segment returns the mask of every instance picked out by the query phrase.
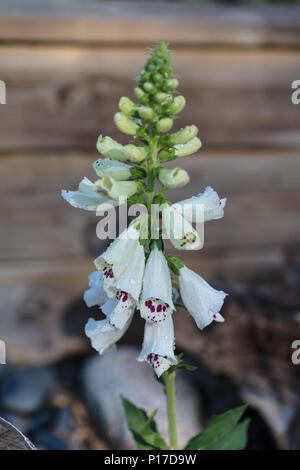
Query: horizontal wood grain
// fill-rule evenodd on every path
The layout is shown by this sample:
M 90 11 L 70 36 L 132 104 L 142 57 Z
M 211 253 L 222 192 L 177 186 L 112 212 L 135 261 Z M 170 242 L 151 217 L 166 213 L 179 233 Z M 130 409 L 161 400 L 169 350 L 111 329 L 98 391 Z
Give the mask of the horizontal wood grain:
M 112 135 L 124 141 L 113 125 L 113 118 L 121 95 L 133 96 L 134 78 L 145 63 L 146 55 L 144 50 L 132 48 L 96 48 L 58 47 L 1 46 L 0 51 L 0 76 L 7 84 L 7 104 L 0 107 L 0 151 L 34 149 L 71 149 L 93 150 L 98 133 Z M 188 104 L 176 122 L 176 128 L 193 122 L 200 128 L 200 135 L 206 147 L 299 148 L 300 144 L 299 128 L 300 107 L 291 103 L 291 84 L 300 74 L 300 51 L 263 50 L 232 51 L 217 49 L 213 51 L 195 49 L 183 50 L 175 48 L 176 70 L 181 82 L 179 90 L 186 98 Z
M 300 42 L 300 31 L 299 8 L 295 7 L 246 6 L 240 7 L 213 5 L 200 5 L 184 2 L 172 3 L 144 1 L 98 2 L 90 0 L 50 0 L 43 2 L 36 0 L 26 0 L 26 4 L 21 0 L 2 0 L 0 7 L 0 40 L 7 41 L 58 42 L 117 44 L 149 45 L 161 38 L 184 47 L 215 45 L 243 47 L 266 45 L 296 47 Z
M 298 215 L 300 208 L 300 187 L 299 183 L 300 159 L 296 153 L 272 154 L 242 152 L 235 155 L 223 153 L 206 153 L 198 157 L 182 159 L 182 166 L 188 170 L 191 176 L 191 184 L 185 188 L 170 192 L 170 196 L 173 201 L 186 198 L 203 190 L 209 184 L 228 199 L 224 219 L 205 224 L 205 246 L 201 253 L 232 249 L 255 247 L 295 246 L 299 244 L 300 224 Z M 96 224 L 100 219 L 92 213 L 70 207 L 60 196 L 61 189 L 76 189 L 80 178 L 84 176 L 94 178 L 91 164 L 97 153 L 93 154 L 61 155 L 9 156 L 0 158 L 0 171 L 3 176 L 0 191 L 1 224 L 0 245 L 0 259 L 2 260 L 77 259 L 100 252 L 107 242 L 97 241 L 95 233 Z

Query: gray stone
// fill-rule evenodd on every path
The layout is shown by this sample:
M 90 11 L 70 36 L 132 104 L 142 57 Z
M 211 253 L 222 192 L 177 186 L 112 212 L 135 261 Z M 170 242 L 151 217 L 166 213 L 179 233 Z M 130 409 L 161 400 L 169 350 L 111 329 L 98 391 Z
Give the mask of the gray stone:
M 27 414 L 38 410 L 45 402 L 53 390 L 55 383 L 54 374 L 48 369 L 38 367 L 34 367 L 15 371 L 7 375 L 2 381 L 0 385 L 0 403 L 2 407 L 10 411 Z
M 166 401 L 162 386 L 155 380 L 151 367 L 145 363 L 139 363 L 135 360 L 139 352 L 136 348 L 128 346 L 120 346 L 116 352 L 102 356 L 95 355 L 89 358 L 84 365 L 82 373 L 82 386 L 87 405 L 100 433 L 105 437 L 117 448 L 134 449 L 135 444 L 130 433 L 127 428 L 125 417 L 120 398 L 122 394 L 136 405 L 146 410 L 148 414 L 158 408 L 156 419 L 159 430 L 168 442 L 168 429 Z M 180 447 L 182 448 L 188 439 L 201 431 L 200 418 L 200 405 L 199 396 L 191 384 L 181 377 L 179 372 L 176 378 L 176 395 L 177 423 Z

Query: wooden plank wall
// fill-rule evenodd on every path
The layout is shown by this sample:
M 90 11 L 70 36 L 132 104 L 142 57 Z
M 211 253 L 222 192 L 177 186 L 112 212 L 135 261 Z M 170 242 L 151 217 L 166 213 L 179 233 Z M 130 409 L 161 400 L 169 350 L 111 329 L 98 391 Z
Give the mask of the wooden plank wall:
M 4 286 L 30 282 L 50 284 L 59 289 L 71 283 L 75 292 L 83 290 L 95 251 L 101 251 L 102 243 L 95 247 L 94 229 L 97 219 L 94 215 L 71 208 L 60 197 L 60 188 L 74 189 L 82 175 L 92 176 L 91 163 L 97 157 L 95 142 L 99 132 L 126 141 L 114 128 L 112 118 L 121 95 L 133 96 L 134 79 L 146 61 L 146 47 L 161 39 L 169 40 L 174 51 L 175 70 L 180 79 L 180 92 L 185 95 L 188 105 L 176 123 L 177 128 L 194 122 L 199 128 L 204 147 L 197 157 L 183 159 L 180 163 L 191 173 L 191 185 L 171 194 L 174 201 L 199 192 L 207 185 L 211 185 L 223 196 L 228 196 L 226 218 L 206 225 L 204 249 L 195 255 L 187 254 L 184 258 L 202 274 L 209 277 L 217 273 L 233 278 L 247 277 L 257 270 L 283 266 L 288 252 L 298 248 L 300 239 L 300 132 L 300 106 L 293 105 L 290 98 L 292 81 L 300 78 L 300 9 L 203 7 L 186 3 L 167 6 L 149 2 L 84 2 L 68 0 L 43 3 L 31 0 L 26 3 L 3 1 L 0 7 L 0 78 L 7 83 L 7 105 L 0 105 L 0 149 L 1 193 L 0 277 Z

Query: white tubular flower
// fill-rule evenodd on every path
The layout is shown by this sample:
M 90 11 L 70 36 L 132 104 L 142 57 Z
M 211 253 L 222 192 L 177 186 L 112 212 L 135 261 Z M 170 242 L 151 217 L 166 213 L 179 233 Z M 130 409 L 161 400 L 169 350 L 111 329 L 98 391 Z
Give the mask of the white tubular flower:
M 206 187 L 204 192 L 190 198 L 176 203 L 172 206 L 178 210 L 179 210 L 186 219 L 191 222 L 202 222 L 202 220 L 196 220 L 202 217 L 204 211 L 204 221 L 214 220 L 222 218 L 224 215 L 224 208 L 226 204 L 227 198 L 220 199 L 217 193 L 210 187 Z M 198 211 L 197 208 L 201 208 L 201 204 L 203 207 L 203 211 Z
M 119 197 L 123 197 L 127 198 L 131 196 L 137 192 L 141 187 L 142 182 L 138 181 L 118 181 L 111 177 L 106 176 L 96 181 L 97 185 L 107 192 L 108 196 L 114 199 L 118 199 Z
M 79 185 L 78 191 L 74 191 L 62 190 L 61 195 L 68 203 L 74 207 L 84 209 L 90 211 L 97 211 L 97 209 L 100 209 L 106 205 L 110 205 L 114 206 L 119 205 L 117 201 L 108 198 L 100 192 L 100 187 L 96 184 L 93 183 L 87 178 L 85 176 Z
M 184 169 L 177 167 L 172 169 L 165 168 L 161 168 L 159 171 L 159 179 L 161 184 L 168 187 L 169 188 L 177 188 L 185 186 L 190 180 L 188 173 Z
M 83 297 L 85 302 L 88 307 L 91 307 L 97 305 L 101 306 L 106 302 L 108 298 L 103 286 L 100 275 L 99 271 L 93 271 L 88 277 L 89 289 L 84 292 Z
M 141 362 L 146 361 L 152 366 L 157 376 L 160 377 L 171 366 L 177 363 L 177 360 L 174 354 L 174 332 L 172 316 L 170 314 L 162 324 L 157 325 L 146 322 L 145 326 L 142 350 L 137 360 Z
M 101 277 L 105 291 L 111 297 L 115 295 L 117 290 L 121 290 L 129 293 L 137 302 L 141 290 L 142 280 L 144 271 L 145 259 L 144 250 L 139 241 L 139 236 L 148 220 L 148 215 L 142 215 L 133 221 L 130 225 L 117 239 L 112 242 L 106 251 L 95 260 L 96 268 L 101 271 Z
M 200 249 L 202 247 L 202 243 L 198 233 L 186 219 L 182 216 L 180 212 L 173 207 L 166 204 L 162 209 L 162 215 L 163 229 L 165 234 L 170 240 L 173 245 L 176 249 L 192 250 L 196 249 Z
M 117 288 L 122 291 L 130 294 L 131 297 L 137 302 L 139 301 L 139 297 L 141 292 L 144 273 L 145 267 L 145 258 L 144 249 L 142 245 L 138 244 L 133 254 L 133 257 L 129 265 L 127 270 L 121 275 L 116 285 Z
M 141 315 L 148 323 L 160 324 L 165 321 L 175 308 L 172 299 L 172 287 L 169 269 L 164 254 L 156 246 L 151 252 L 147 261 L 143 282 L 142 299 L 141 297 L 140 310 Z
M 97 175 L 101 177 L 105 177 L 106 176 L 111 177 L 118 181 L 127 180 L 131 177 L 131 169 L 134 167 L 125 163 L 107 158 L 104 159 L 100 158 L 93 163 L 93 167 Z
M 118 329 L 122 329 L 125 325 L 127 321 L 131 318 L 135 311 L 136 303 L 132 297 L 129 293 L 123 291 L 117 290 L 115 297 L 109 298 L 107 300 L 101 309 L 102 311 L 107 317 L 111 325 Z
M 213 321 L 223 322 L 225 320 L 219 312 L 222 307 L 227 294 L 222 291 L 219 291 L 210 286 L 201 276 L 184 266 L 184 267 L 180 269 L 179 282 L 180 292 L 182 300 L 185 306 L 194 319 L 198 327 L 202 330 Z
M 96 350 L 101 354 L 102 354 L 114 345 L 121 338 L 128 328 L 132 320 L 133 312 L 132 315 L 127 321 L 123 327 L 119 329 L 113 326 L 110 322 L 108 318 L 103 320 L 97 321 L 91 318 L 88 321 L 85 327 L 85 333 L 91 340 L 92 347 Z
M 122 161 L 126 160 L 126 158 L 123 153 L 123 145 L 114 140 L 108 136 L 104 137 L 103 138 L 101 134 L 98 138 L 96 146 L 98 151 L 105 157 L 107 157 L 114 160 L 118 160 Z
M 129 145 L 125 145 L 123 149 L 124 155 L 128 161 L 130 161 L 134 163 L 140 163 L 144 161 L 146 159 L 147 155 L 147 151 L 145 147 L 143 146 L 138 146 L 131 144 L 127 144 Z
M 180 144 L 174 145 L 175 156 L 178 157 L 182 157 L 190 155 L 196 152 L 201 148 L 202 144 L 199 138 L 198 137 L 194 137 L 189 141 L 185 144 Z
M 134 135 L 138 132 L 139 128 L 138 124 L 132 119 L 122 112 L 117 112 L 114 116 L 114 122 L 117 128 L 122 132 L 128 135 Z

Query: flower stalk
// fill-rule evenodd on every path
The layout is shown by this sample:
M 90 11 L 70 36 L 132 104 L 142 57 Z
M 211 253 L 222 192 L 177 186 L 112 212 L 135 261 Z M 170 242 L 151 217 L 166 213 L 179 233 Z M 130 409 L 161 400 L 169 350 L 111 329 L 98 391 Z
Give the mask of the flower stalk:
M 177 435 L 176 418 L 175 395 L 175 383 L 176 371 L 169 372 L 168 370 L 165 374 L 165 385 L 167 400 L 168 422 L 169 430 L 170 446 L 172 450 L 178 450 L 178 440 Z
M 166 255 L 163 238 L 168 237 L 177 250 L 194 250 L 202 247 L 201 237 L 191 223 L 218 219 L 223 217 L 226 198 L 220 199 L 217 193 L 208 186 L 203 193 L 189 199 L 172 204 L 165 194 L 169 189 L 182 187 L 190 181 L 187 171 L 180 167 L 164 168 L 165 162 L 190 155 L 198 151 L 202 146 L 196 125 L 190 125 L 171 133 L 176 117 L 185 107 L 185 98 L 181 95 L 174 96 L 178 83 L 171 66 L 171 54 L 165 42 L 160 42 L 152 52 L 145 67 L 137 78 L 137 85 L 135 89 L 136 103 L 124 96 L 119 101 L 119 110 L 114 117 L 114 123 L 119 130 L 130 137 L 131 142 L 124 145 L 107 136 L 100 135 L 97 142 L 97 149 L 102 156 L 92 165 L 98 177 L 94 183 L 85 177 L 80 183 L 77 191 L 63 191 L 62 195 L 72 206 L 92 211 L 103 209 L 108 210 L 126 201 L 128 205 L 137 203 L 144 205 L 147 211 L 132 221 L 128 228 L 94 261 L 97 271 L 89 277 L 89 288 L 83 296 L 88 306 L 98 305 L 106 318 L 102 320 L 89 319 L 85 329 L 93 347 L 101 354 L 114 348 L 116 343 L 130 326 L 136 310 L 145 321 L 144 338 L 142 348 L 137 360 L 151 365 L 158 379 L 165 387 L 167 402 L 170 448 L 178 450 L 175 401 L 175 372 L 182 367 L 190 368 L 174 353 L 175 347 L 173 316 L 179 303 L 172 284 L 179 286 L 182 302 L 201 330 L 214 321 L 223 321 L 220 311 L 226 294 L 213 288 L 197 274 L 187 268 L 179 258 L 173 255 Z M 139 410 L 139 421 L 143 415 L 146 421 L 140 429 L 133 429 L 133 433 L 141 435 L 137 446 L 165 449 L 169 447 L 155 429 L 155 424 L 151 422 L 155 413 L 146 419 L 143 410 Z M 158 204 L 158 216 L 163 228 L 157 228 L 153 213 L 154 204 Z M 134 406 L 123 399 L 127 412 L 133 413 Z

